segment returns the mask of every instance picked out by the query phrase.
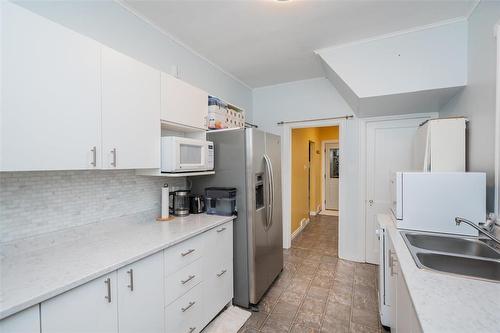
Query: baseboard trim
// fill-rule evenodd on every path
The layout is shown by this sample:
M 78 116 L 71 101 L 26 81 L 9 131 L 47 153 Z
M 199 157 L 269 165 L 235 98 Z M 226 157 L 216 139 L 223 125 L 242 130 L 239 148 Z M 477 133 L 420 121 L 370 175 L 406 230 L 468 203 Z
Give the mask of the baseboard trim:
M 303 218 L 300 223 L 300 226 L 292 233 L 291 238 L 292 240 L 300 234 L 305 227 L 309 224 L 310 220 L 309 218 Z
M 321 205 L 318 205 L 316 209 L 316 211 L 310 211 L 309 214 L 311 216 L 315 216 L 320 214 L 322 206 L 321 208 Z

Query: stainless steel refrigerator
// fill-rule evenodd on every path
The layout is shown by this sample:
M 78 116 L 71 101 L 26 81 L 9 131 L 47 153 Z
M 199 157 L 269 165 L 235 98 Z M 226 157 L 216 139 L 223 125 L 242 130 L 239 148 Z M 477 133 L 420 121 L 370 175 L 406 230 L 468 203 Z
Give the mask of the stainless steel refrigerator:
M 204 188 L 210 186 L 233 187 L 237 188 L 237 204 L 238 216 L 234 223 L 234 304 L 245 307 L 258 303 L 283 268 L 282 211 L 281 178 L 281 158 L 280 137 L 254 128 L 247 128 L 208 133 L 206 139 L 214 142 L 215 150 L 215 175 L 199 177 L 193 180 L 193 190 L 203 193 Z

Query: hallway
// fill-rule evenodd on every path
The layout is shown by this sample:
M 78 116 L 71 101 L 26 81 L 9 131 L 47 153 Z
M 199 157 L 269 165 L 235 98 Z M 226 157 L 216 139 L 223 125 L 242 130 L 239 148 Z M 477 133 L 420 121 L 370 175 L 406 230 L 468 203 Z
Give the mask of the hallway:
M 338 332 L 380 332 L 377 308 L 377 266 L 346 261 L 337 258 L 338 238 L 338 217 L 320 216 L 311 217 L 311 221 L 301 234 L 294 239 L 291 248 L 284 251 L 284 270 L 261 301 L 259 305 L 260 312 L 254 312 L 239 333 L 272 333 L 291 332 L 295 333 Z

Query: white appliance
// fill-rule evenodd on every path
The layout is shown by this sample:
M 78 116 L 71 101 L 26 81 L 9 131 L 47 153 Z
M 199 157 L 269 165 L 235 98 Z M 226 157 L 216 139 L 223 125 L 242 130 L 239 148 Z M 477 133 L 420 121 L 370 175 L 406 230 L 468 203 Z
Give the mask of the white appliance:
M 397 172 L 391 180 L 392 212 L 396 220 L 397 228 L 415 230 L 477 236 L 477 230 L 465 224 L 457 226 L 453 219 L 458 216 L 463 217 L 477 223 L 486 221 L 486 173 L 458 172 Z
M 214 170 L 214 147 L 213 142 L 182 137 L 171 136 L 161 137 L 161 171 L 168 173 L 184 172 L 203 171 Z
M 441 172 L 465 172 L 466 166 L 466 119 L 462 117 L 456 118 L 432 119 L 427 121 L 420 125 L 417 131 L 414 150 L 414 171 Z

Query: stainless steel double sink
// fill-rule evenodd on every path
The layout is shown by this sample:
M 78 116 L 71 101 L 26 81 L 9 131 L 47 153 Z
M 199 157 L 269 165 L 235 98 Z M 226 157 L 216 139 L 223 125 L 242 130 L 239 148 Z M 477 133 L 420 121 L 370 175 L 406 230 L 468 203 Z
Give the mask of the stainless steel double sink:
M 419 268 L 424 268 L 447 273 L 455 274 L 497 282 L 500 282 L 500 252 L 496 249 L 475 237 L 464 237 L 452 235 L 412 231 L 400 231 L 401 234 L 414 260 Z

